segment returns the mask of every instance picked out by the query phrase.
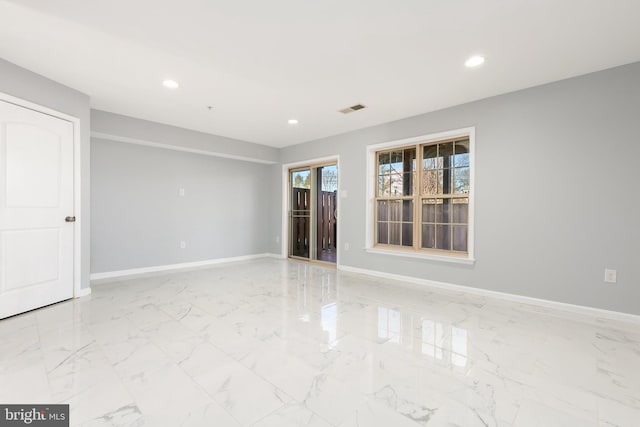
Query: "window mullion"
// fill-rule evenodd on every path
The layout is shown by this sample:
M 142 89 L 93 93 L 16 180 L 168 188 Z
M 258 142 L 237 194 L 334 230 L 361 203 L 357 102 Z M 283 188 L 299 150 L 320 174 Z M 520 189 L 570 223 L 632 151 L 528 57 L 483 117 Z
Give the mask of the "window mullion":
M 414 205 L 413 228 L 414 228 L 413 245 L 414 250 L 419 250 L 421 246 L 421 206 L 419 206 L 421 203 L 422 175 L 422 151 L 421 146 L 419 143 L 416 147 L 416 180 L 417 184 L 414 196 Z

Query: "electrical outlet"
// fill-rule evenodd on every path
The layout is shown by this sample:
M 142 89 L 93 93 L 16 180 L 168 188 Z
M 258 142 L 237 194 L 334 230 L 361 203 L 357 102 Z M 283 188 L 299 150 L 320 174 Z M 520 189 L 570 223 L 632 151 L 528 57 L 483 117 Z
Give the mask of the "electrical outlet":
M 617 271 L 615 270 L 609 269 L 605 269 L 604 281 L 607 283 L 614 283 L 614 285 L 617 281 Z
M 181 249 L 185 249 L 186 247 L 186 243 L 185 241 L 181 241 L 180 243 L 180 247 Z
M 348 242 L 345 242 L 344 245 L 344 250 L 347 251 L 349 250 L 350 246 Z
M 186 196 L 185 195 L 185 190 L 184 188 L 180 188 L 179 191 L 179 195 L 182 197 Z

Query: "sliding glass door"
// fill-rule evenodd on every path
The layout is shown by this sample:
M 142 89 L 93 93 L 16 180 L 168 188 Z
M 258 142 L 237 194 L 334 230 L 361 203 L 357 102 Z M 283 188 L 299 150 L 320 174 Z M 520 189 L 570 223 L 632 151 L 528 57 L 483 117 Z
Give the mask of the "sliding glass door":
M 290 217 L 290 256 L 309 259 L 310 255 L 311 202 L 311 169 L 302 169 L 300 170 L 290 171 L 291 194 Z
M 315 207 L 316 217 L 316 259 L 322 261 L 336 263 L 337 213 L 337 165 L 327 165 L 316 168 L 317 186 L 317 202 Z
M 289 257 L 333 263 L 337 261 L 337 205 L 338 173 L 337 164 L 325 164 L 321 165 L 313 165 L 289 170 L 290 190 L 289 238 Z

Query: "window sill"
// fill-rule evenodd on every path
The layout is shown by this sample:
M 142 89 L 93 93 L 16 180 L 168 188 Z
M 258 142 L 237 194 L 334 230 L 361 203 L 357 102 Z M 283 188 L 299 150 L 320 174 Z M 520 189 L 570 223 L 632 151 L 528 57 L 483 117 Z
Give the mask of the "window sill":
M 427 260 L 444 262 L 460 264 L 471 265 L 475 264 L 475 259 L 467 257 L 450 256 L 425 253 L 412 252 L 399 250 L 392 250 L 376 248 L 365 248 L 365 251 L 369 253 L 397 256 L 401 257 L 423 259 Z

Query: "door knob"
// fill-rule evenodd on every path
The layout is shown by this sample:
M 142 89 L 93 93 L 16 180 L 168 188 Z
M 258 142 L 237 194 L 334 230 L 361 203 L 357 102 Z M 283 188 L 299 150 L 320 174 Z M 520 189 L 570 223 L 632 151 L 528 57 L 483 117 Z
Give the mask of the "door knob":
M 65 219 L 66 222 L 74 222 L 76 221 L 76 217 L 74 216 L 67 216 Z

